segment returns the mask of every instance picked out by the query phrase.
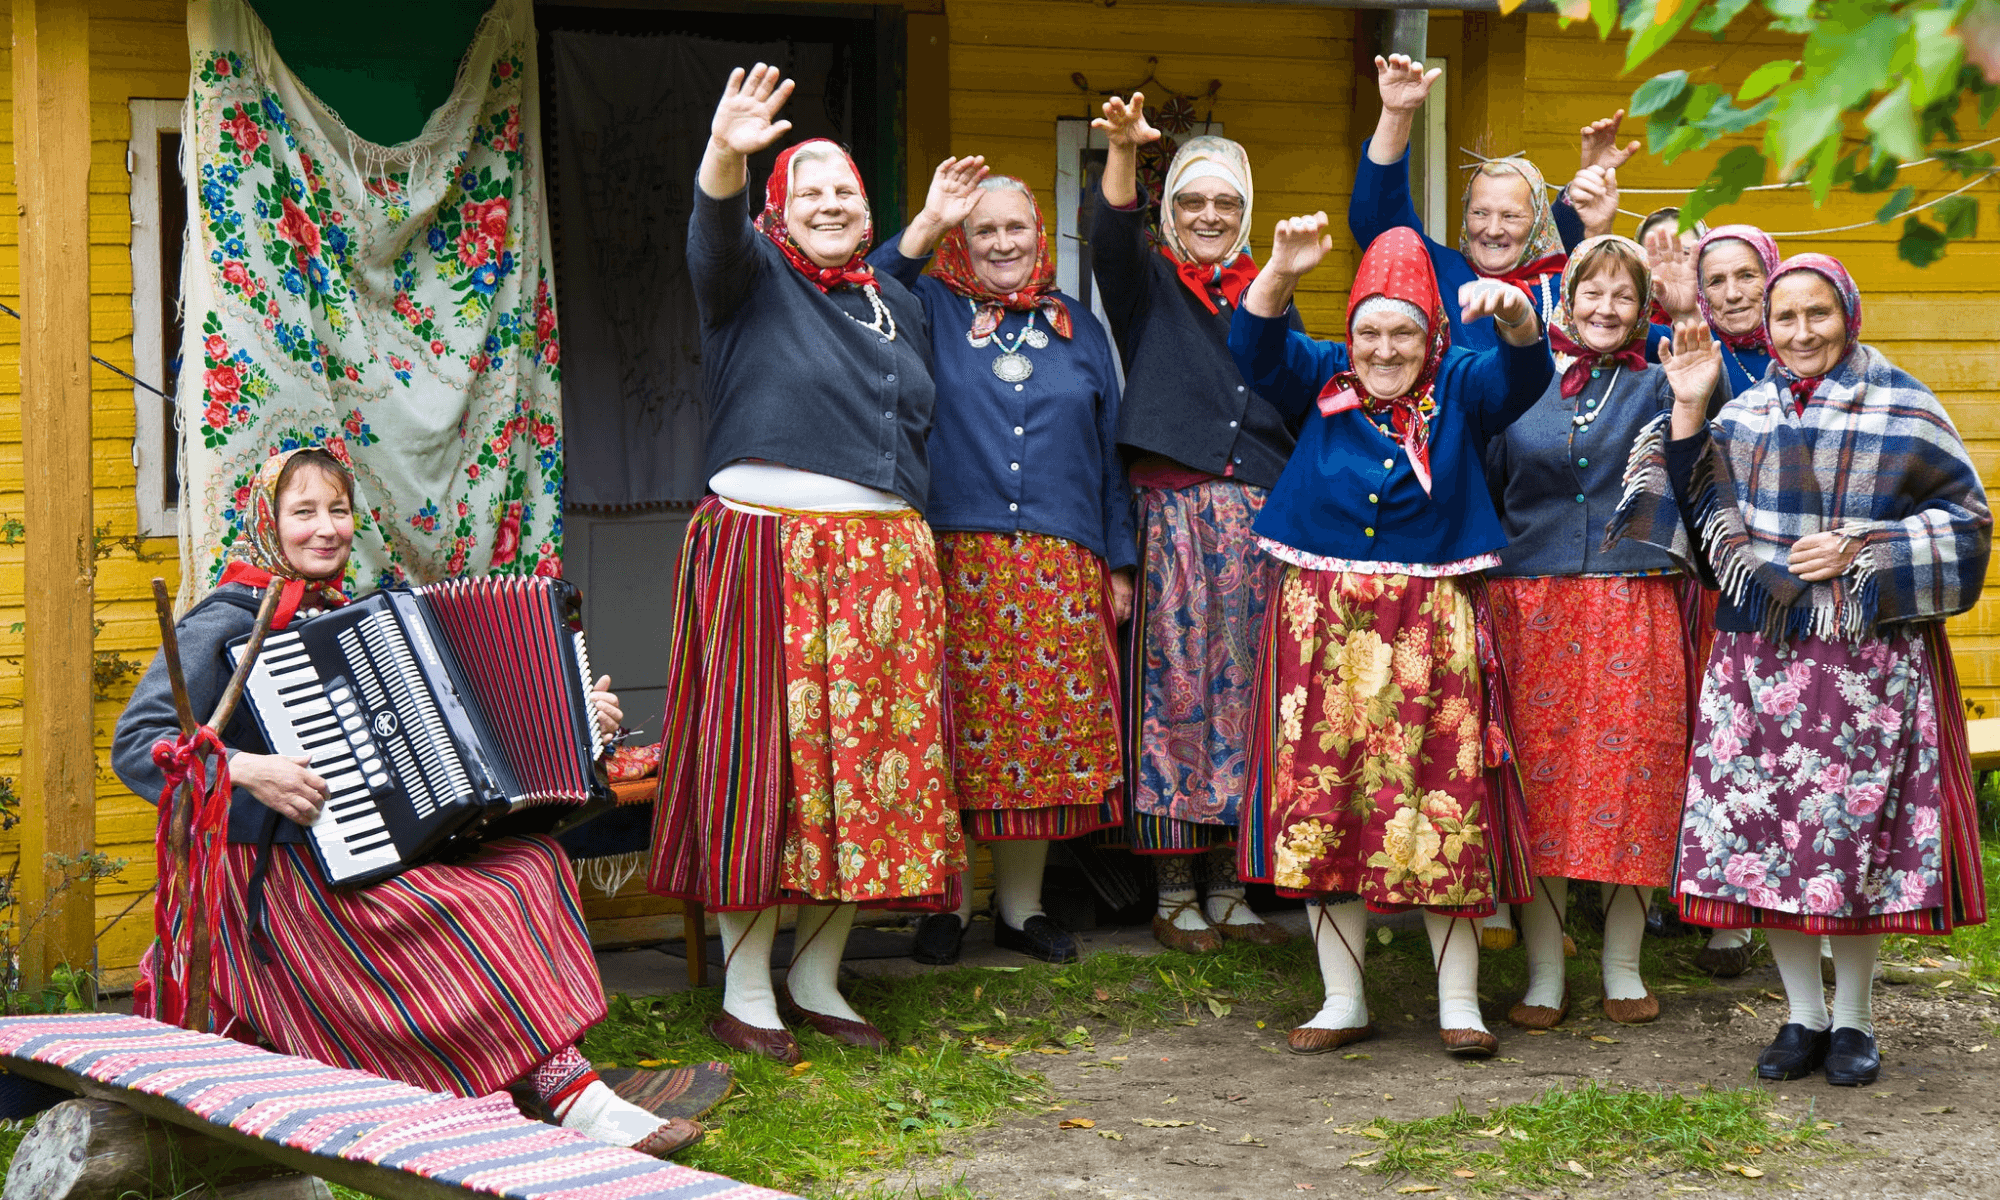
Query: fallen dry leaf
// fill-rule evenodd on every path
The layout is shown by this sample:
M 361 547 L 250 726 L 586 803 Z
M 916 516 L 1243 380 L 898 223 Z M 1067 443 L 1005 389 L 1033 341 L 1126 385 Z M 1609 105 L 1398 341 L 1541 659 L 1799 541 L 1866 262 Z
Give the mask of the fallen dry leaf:
M 1468 1169 L 1461 1168 L 1453 1170 L 1452 1174 L 1456 1177 L 1464 1179 L 1469 1179 L 1476 1178 L 1478 1172 Z
M 1968 1048 L 1968 1053 L 1977 1053 L 1985 1051 L 1988 1047 L 1988 1043 L 1982 1043 Z
M 1369 1060 L 1373 1058 L 1369 1053 L 1347 1053 L 1342 1056 L 1344 1060 L 1352 1061 L 1357 1060 Z
M 1192 1126 L 1193 1122 L 1181 1120 L 1163 1120 L 1152 1118 L 1136 1119 L 1136 1123 L 1144 1127 L 1153 1128 L 1171 1128 Z
M 1736 1003 L 1735 1007 L 1743 1011 L 1754 1018 L 1758 1018 L 1759 1014 L 1752 1007 L 1740 1001 Z
M 1398 1194 L 1412 1194 L 1433 1193 L 1441 1190 L 1437 1185 L 1417 1184 L 1404 1186 L 1397 1189 Z
M 1593 1042 L 1605 1044 L 1619 1044 L 1619 1039 L 1599 1034 L 1597 1035 L 1592 1035 L 1589 1040 Z
M 1108 1140 L 1119 1141 L 1124 1140 L 1124 1134 L 1115 1131 L 1105 1130 L 1097 1130 L 1097 1135 Z
M 1389 1136 L 1386 1132 L 1379 1128 L 1371 1126 L 1356 1131 L 1361 1135 L 1379 1140 L 1387 1140 Z
M 664 1060 L 656 1059 L 642 1059 L 636 1064 L 639 1068 L 646 1069 L 656 1069 L 665 1065 Z
M 812 1060 L 803 1060 L 791 1066 L 790 1071 L 791 1076 L 797 1076 L 802 1074 L 813 1066 Z
M 1218 1133 L 1221 1131 L 1218 1128 L 1201 1123 L 1197 1123 L 1196 1127 L 1205 1131 L 1213 1133 Z
M 1527 1031 L 1529 1035 L 1539 1037 L 1548 1035 L 1550 1031 L 1543 1029 L 1531 1029 Z
M 1267 1144 L 1250 1133 L 1246 1133 L 1240 1138 L 1236 1144 L 1253 1145 L 1263 1147 Z
M 1938 1107 L 1921 1110 L 1920 1115 L 1942 1115 L 1952 1113 L 1955 1109 L 1951 1106 L 1942 1106 Z
M 1764 1171 L 1756 1167 L 1747 1165 L 1744 1165 L 1737 1168 L 1737 1172 L 1744 1177 L 1753 1179 L 1757 1178 L 1761 1178 L 1765 1175 Z
M 1344 1165 L 1355 1168 L 1362 1169 L 1372 1167 L 1381 1160 L 1377 1159 L 1355 1160 L 1351 1159 Z
M 1586 1179 L 1594 1179 L 1594 1175 L 1573 1158 L 1564 1164 L 1563 1169 Z
M 1094 1129 L 1096 1125 L 1095 1120 L 1088 1118 L 1066 1118 L 1059 1123 L 1059 1129 Z
M 1072 1052 L 1066 1048 L 1052 1047 L 1037 1047 L 1034 1052 L 1039 1054 L 1048 1055 L 1068 1055 Z
M 1315 1190 L 1315 1185 L 1308 1183 L 1299 1182 L 1295 1184 L 1295 1188 L 1299 1190 Z

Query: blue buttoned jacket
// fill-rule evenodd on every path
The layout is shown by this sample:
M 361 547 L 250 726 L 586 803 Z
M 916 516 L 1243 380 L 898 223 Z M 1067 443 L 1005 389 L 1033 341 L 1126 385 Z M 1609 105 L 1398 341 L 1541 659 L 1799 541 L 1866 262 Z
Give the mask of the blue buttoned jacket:
M 1310 554 L 1354 560 L 1422 564 L 1451 562 L 1498 550 L 1506 541 L 1484 476 L 1483 457 L 1487 442 L 1536 402 L 1554 374 L 1546 340 L 1518 349 L 1503 342 L 1480 352 L 1448 347 L 1437 377 L 1429 454 L 1433 488 L 1426 493 L 1401 448 L 1358 409 L 1323 417 L 1315 402 L 1324 384 L 1349 364 L 1345 343 L 1318 340 L 1239 307 L 1232 322 L 1228 344 L 1245 381 L 1289 416 L 1306 415 L 1298 444 L 1256 522 L 1258 535 Z

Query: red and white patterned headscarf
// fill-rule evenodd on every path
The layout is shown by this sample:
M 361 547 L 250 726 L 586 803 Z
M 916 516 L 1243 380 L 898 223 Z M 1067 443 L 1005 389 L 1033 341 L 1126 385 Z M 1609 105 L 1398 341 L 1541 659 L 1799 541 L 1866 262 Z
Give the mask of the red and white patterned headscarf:
M 874 283 L 874 274 L 864 258 L 873 241 L 872 216 L 865 222 L 861 239 L 847 262 L 836 267 L 823 267 L 813 261 L 790 235 L 785 212 L 794 182 L 795 162 L 799 154 L 810 149 L 818 156 L 837 157 L 847 165 L 866 204 L 865 187 L 851 157 L 843 147 L 827 139 L 813 139 L 787 148 L 781 152 L 767 181 L 764 209 L 755 222 L 756 227 L 775 244 L 791 265 L 823 292 L 842 286 L 866 286 Z
M 1431 488 L 1429 461 L 1429 416 L 1435 411 L 1434 386 L 1443 355 L 1450 343 L 1450 327 L 1432 263 L 1421 236 L 1407 227 L 1396 227 L 1380 235 L 1362 256 L 1350 294 L 1348 336 L 1351 350 L 1354 324 L 1363 303 L 1378 296 L 1410 304 L 1426 315 L 1428 324 L 1425 359 L 1411 387 L 1401 397 L 1379 398 L 1369 394 L 1353 369 L 1336 373 L 1321 390 L 1317 402 L 1320 413 L 1329 417 L 1352 408 L 1389 418 L 1393 432 L 1427 494 Z

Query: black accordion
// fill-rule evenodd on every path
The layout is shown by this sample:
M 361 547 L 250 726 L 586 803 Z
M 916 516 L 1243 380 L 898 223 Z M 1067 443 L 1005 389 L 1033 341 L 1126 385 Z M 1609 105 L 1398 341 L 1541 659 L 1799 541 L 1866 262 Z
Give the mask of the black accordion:
M 245 695 L 272 753 L 308 757 L 331 793 L 307 838 L 329 882 L 340 886 L 374 883 L 431 858 L 449 843 L 554 829 L 601 809 L 611 797 L 599 758 L 605 747 L 586 694 L 592 684 L 576 588 L 563 581 L 540 576 L 455 579 L 412 589 L 390 588 L 270 633 L 247 678 Z M 231 659 L 240 659 L 247 637 L 230 644 Z

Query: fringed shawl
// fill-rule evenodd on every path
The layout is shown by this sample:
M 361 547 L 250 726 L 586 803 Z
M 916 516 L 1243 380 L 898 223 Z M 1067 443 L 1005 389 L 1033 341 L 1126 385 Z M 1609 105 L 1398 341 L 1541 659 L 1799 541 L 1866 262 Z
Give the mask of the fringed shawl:
M 1884 624 L 1942 618 L 1971 609 L 1982 588 L 1991 541 L 1991 515 L 1980 477 L 1952 423 L 1933 393 L 1870 346 L 1861 344 L 1827 375 L 1802 416 L 1794 414 L 1785 389 L 1769 377 L 1725 406 L 1708 428 L 1711 436 L 1695 469 L 1689 505 L 1702 550 L 1722 591 L 1737 607 L 1755 614 L 1765 635 L 1779 640 L 1807 636 L 1858 642 Z M 1671 413 L 1663 413 L 1643 430 L 1628 459 L 1623 499 L 1607 531 L 1607 546 L 1626 536 L 1661 548 L 1686 564 L 1692 558 L 1665 460 Z M 1856 533 L 1862 542 L 1852 567 L 1834 580 L 1808 584 L 1786 569 L 1789 547 L 1799 538 L 1826 529 Z

